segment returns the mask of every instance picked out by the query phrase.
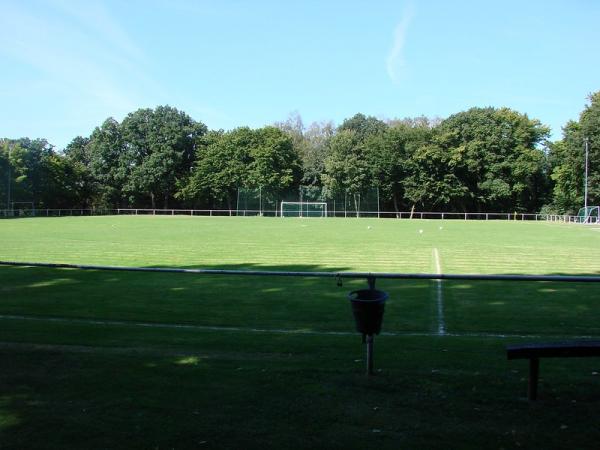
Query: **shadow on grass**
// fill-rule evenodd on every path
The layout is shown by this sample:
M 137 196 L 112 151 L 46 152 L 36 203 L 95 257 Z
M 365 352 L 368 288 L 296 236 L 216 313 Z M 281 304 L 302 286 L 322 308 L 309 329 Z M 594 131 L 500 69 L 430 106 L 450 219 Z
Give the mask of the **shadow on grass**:
M 335 278 L 290 277 L 280 276 L 265 277 L 176 273 L 133 272 L 0 266 L 0 314 L 87 319 L 192 324 L 207 326 L 265 328 L 313 331 L 348 331 L 354 329 L 346 295 L 350 290 L 366 287 L 365 280 L 343 279 L 343 286 L 338 286 Z M 448 332 L 461 333 L 492 333 L 546 335 L 600 335 L 599 283 L 534 282 L 524 281 L 474 281 L 444 280 L 440 291 L 429 280 L 377 280 L 377 287 L 389 292 L 390 298 L 386 306 L 384 330 L 392 332 L 434 332 L 442 319 Z M 344 272 L 346 267 L 329 268 L 317 265 L 268 266 L 247 264 L 236 264 L 202 268 L 232 270 L 265 270 L 303 272 L 319 271 Z M 199 268 L 194 265 L 176 268 Z
M 40 268 L 0 267 L 0 280 L 5 294 L 0 301 L 0 314 L 26 315 L 114 320 L 193 324 L 208 326 L 269 328 L 314 331 L 346 331 L 354 329 L 347 298 L 348 291 L 366 287 L 366 280 L 344 280 L 341 287 L 334 278 L 290 277 L 263 277 L 108 271 Z M 429 304 L 423 300 L 429 289 L 429 282 L 415 281 L 400 284 L 381 281 L 379 286 L 389 291 L 393 298 L 400 299 L 406 310 L 403 315 L 389 314 L 388 324 L 391 329 L 423 330 L 429 328 Z M 325 270 L 321 266 L 298 266 L 270 267 L 277 270 L 306 271 Z M 392 313 L 400 305 L 390 301 L 388 309 Z M 236 265 L 219 268 L 234 270 L 240 267 Z M 340 266 L 337 271 L 346 270 Z
M 4 320 L 0 329 L 0 342 L 54 343 L 54 349 L 0 347 L 0 436 L 3 448 L 447 448 L 450 441 L 458 448 L 512 447 L 535 448 L 562 448 L 564 429 L 569 431 L 573 448 L 595 448 L 600 432 L 592 422 L 600 399 L 592 361 L 560 361 L 545 367 L 539 406 L 522 401 L 527 370 L 524 364 L 507 364 L 502 350 L 507 340 L 488 338 L 382 336 L 376 340 L 376 366 L 384 370 L 369 381 L 363 375 L 363 349 L 355 336 L 285 335 L 128 327 Z M 354 327 L 346 296 L 349 290 L 367 286 L 363 280 L 345 280 L 340 288 L 333 279 L 233 276 L 93 271 L 62 269 L 0 267 L 0 314 L 182 324 L 317 331 L 352 331 Z M 583 329 L 598 333 L 598 284 L 443 281 L 443 311 L 448 331 L 579 335 Z M 435 284 L 425 280 L 380 280 L 377 285 L 390 293 L 383 331 L 429 332 L 435 329 L 438 311 Z M 316 266 L 266 266 L 237 265 L 218 268 L 304 271 L 329 270 Z
M 536 406 L 522 400 L 526 368 L 512 365 L 510 370 L 494 350 L 498 343 L 434 338 L 389 338 L 380 347 L 380 358 L 385 360 L 384 370 L 368 380 L 344 339 L 334 339 L 324 347 L 317 337 L 289 339 L 313 353 L 312 359 L 291 354 L 257 356 L 250 351 L 235 357 L 206 357 L 201 353 L 190 352 L 177 355 L 135 352 L 124 354 L 96 351 L 83 352 L 0 348 L 0 362 L 4 368 L 0 374 L 0 433 L 3 449 L 43 448 L 206 448 L 283 449 L 310 448 L 347 449 L 384 448 L 447 449 L 448 442 L 460 449 L 490 448 L 490 443 L 499 448 L 564 448 L 565 429 L 574 448 L 595 448 L 600 435 L 594 419 L 600 394 L 592 376 L 589 361 L 555 367 L 545 373 L 544 395 Z M 269 348 L 265 341 L 256 348 Z

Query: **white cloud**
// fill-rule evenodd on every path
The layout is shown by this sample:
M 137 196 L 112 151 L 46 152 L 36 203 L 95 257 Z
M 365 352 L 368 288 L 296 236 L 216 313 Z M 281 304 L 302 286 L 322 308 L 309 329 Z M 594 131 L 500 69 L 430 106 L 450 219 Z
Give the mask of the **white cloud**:
M 386 67 L 389 78 L 395 83 L 399 83 L 402 74 L 402 70 L 405 66 L 403 51 L 406 43 L 406 35 L 410 24 L 414 16 L 414 11 L 411 3 L 405 9 L 401 19 L 394 29 L 392 46 L 386 59 Z

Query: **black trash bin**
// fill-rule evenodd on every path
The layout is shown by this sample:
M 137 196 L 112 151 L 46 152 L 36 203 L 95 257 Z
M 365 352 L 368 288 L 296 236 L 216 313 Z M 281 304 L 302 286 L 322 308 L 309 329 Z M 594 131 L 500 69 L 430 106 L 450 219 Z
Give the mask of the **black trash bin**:
M 386 292 L 374 289 L 364 289 L 350 292 L 348 296 L 352 306 L 352 309 L 356 324 L 357 331 L 365 335 L 370 336 L 380 333 L 381 329 L 385 305 L 385 301 L 389 298 Z

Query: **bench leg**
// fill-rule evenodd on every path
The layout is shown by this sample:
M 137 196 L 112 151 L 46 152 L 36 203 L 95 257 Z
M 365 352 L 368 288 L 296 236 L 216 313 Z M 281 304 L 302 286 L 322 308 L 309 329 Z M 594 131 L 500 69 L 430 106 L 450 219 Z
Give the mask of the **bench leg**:
M 539 373 L 539 358 L 532 357 L 529 361 L 529 374 L 528 395 L 528 399 L 532 401 L 537 400 L 537 392 Z

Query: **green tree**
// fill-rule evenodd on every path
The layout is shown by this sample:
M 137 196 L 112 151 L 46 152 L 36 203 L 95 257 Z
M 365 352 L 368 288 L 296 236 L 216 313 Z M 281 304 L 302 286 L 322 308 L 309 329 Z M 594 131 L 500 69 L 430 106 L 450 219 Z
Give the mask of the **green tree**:
M 5 153 L 9 153 L 11 202 L 30 202 L 39 207 L 48 207 L 51 194 L 49 175 L 47 164 L 49 158 L 54 154 L 53 147 L 44 139 L 36 139 L 22 138 L 17 140 L 5 140 Z M 6 187 L 8 190 L 8 181 Z
M 228 209 L 233 209 L 238 187 L 261 188 L 276 194 L 297 184 L 300 177 L 300 164 L 298 156 L 294 150 L 291 138 L 282 131 L 274 127 L 267 127 L 256 130 L 243 127 L 227 132 L 210 132 L 198 148 L 197 160 L 187 184 L 180 191 L 178 196 L 191 202 L 207 201 L 210 207 L 220 203 L 225 203 Z
M 359 135 L 354 130 L 343 130 L 336 133 L 329 141 L 329 147 L 328 156 L 325 162 L 325 171 L 322 177 L 323 184 L 328 191 L 334 195 L 342 193 L 357 194 L 374 185 L 373 173 L 365 147 L 364 142 L 361 142 Z M 358 211 L 358 204 L 354 207 Z
M 361 113 L 357 113 L 353 117 L 344 120 L 342 124 L 338 127 L 338 131 L 345 131 L 350 130 L 355 132 L 359 141 L 363 142 L 371 136 L 383 133 L 387 128 L 387 124 L 384 122 L 372 116 L 366 116 Z
M 462 197 L 456 199 L 458 209 L 466 211 L 513 210 L 525 211 L 538 209 L 544 200 L 545 178 L 545 154 L 537 147 L 549 136 L 549 129 L 537 121 L 507 108 L 473 108 L 467 111 L 456 114 L 443 121 L 437 130 L 435 143 L 450 154 L 448 167 L 464 187 Z
M 574 214 L 584 205 L 585 138 L 588 139 L 589 158 L 588 163 L 588 205 L 600 205 L 600 91 L 589 96 L 590 103 L 586 105 L 577 122 L 569 121 L 563 129 L 563 139 L 550 145 L 549 161 L 552 169 L 551 179 L 554 183 L 552 203 L 552 207 L 556 212 Z
M 102 207 L 126 206 L 130 204 L 123 191 L 123 187 L 128 183 L 135 160 L 132 153 L 126 146 L 121 132 L 119 123 L 113 118 L 108 118 L 92 132 L 88 146 L 90 159 L 90 171 L 97 188 L 96 193 L 97 197 L 95 206 Z
M 467 192 L 467 188 L 461 181 L 454 172 L 452 155 L 445 149 L 434 142 L 424 145 L 418 146 L 410 158 L 410 173 L 403 182 L 404 191 L 404 197 L 414 210 L 417 206 L 420 209 L 450 211 L 454 210 L 458 200 L 463 198 Z
M 167 208 L 180 178 L 187 177 L 192 166 L 195 154 L 195 145 L 198 138 L 205 134 L 207 130 L 204 124 L 196 122 L 183 112 L 168 106 L 160 106 L 154 109 L 141 109 L 129 114 L 123 121 L 120 127 L 122 138 L 131 162 L 130 174 L 123 187 L 124 191 L 133 199 L 146 195 L 150 198 L 151 207 L 156 208 L 156 198 L 162 199 L 163 207 Z
M 2 184 L 2 191 L 4 203 L 10 207 L 12 203 L 27 202 L 33 203 L 35 208 L 70 208 L 77 205 L 78 191 L 73 167 L 64 155 L 55 152 L 53 147 L 44 139 L 33 140 L 26 138 L 16 140 L 2 140 L 0 147 L 0 165 L 6 175 Z M 8 196 L 10 187 L 10 203 Z
M 335 129 L 332 122 L 313 123 L 307 128 L 305 127 L 301 117 L 298 112 L 292 112 L 286 121 L 276 123 L 275 126 L 280 129 L 290 137 L 292 141 L 294 152 L 300 157 L 302 168 L 302 185 L 315 186 L 321 184 L 321 176 L 324 170 L 324 162 L 327 156 L 328 140 L 333 136 Z
M 91 208 L 95 203 L 94 197 L 96 193 L 97 185 L 94 181 L 91 167 L 92 157 L 89 145 L 91 140 L 85 137 L 77 136 L 67 146 L 64 151 L 64 155 L 70 166 L 71 175 L 76 191 L 76 202 L 73 206 L 79 206 L 83 208 Z
M 394 211 L 399 212 L 404 206 L 414 206 L 415 202 L 414 195 L 409 195 L 409 192 L 414 194 L 413 188 L 419 167 L 419 163 L 415 157 L 419 148 L 425 145 L 432 139 L 433 129 L 423 122 L 404 122 L 396 122 L 395 125 L 369 138 L 366 143 L 368 161 L 380 190 L 380 198 L 384 201 L 391 200 Z M 422 203 L 423 199 L 420 195 L 418 203 Z
M 321 184 L 321 177 L 325 170 L 325 162 L 329 154 L 329 140 L 333 137 L 335 130 L 333 122 L 313 122 L 304 133 L 305 144 L 301 149 L 300 157 L 302 162 L 302 171 L 303 173 L 301 182 L 303 185 L 316 186 Z
M 11 209 L 11 204 L 14 200 L 15 191 L 21 182 L 26 171 L 23 160 L 23 151 L 16 141 L 8 139 L 0 139 L 0 204 L 6 209 Z
M 293 141 L 286 134 L 276 127 L 265 127 L 253 131 L 254 137 L 251 141 L 253 145 L 248 149 L 251 162 L 244 176 L 244 183 L 246 187 L 262 188 L 274 193 L 279 193 L 293 186 L 297 186 L 301 175 L 301 165 L 298 153 L 294 150 Z
M 234 209 L 237 188 L 244 185 L 245 173 L 251 161 L 249 149 L 255 145 L 252 130 L 246 126 L 229 132 L 217 131 L 210 132 L 202 139 L 197 151 L 196 163 L 186 185 L 179 193 L 179 197 L 197 205 L 200 202 L 206 202 L 210 208 L 224 203 L 228 209 Z
M 324 172 L 322 176 L 322 181 L 327 190 L 334 194 L 345 192 L 352 194 L 356 194 L 379 184 L 376 175 L 376 169 L 373 165 L 372 148 L 371 141 L 384 134 L 388 126 L 383 122 L 373 117 L 367 117 L 359 113 L 343 122 L 338 128 L 336 134 L 328 140 L 327 156 L 324 162 Z

